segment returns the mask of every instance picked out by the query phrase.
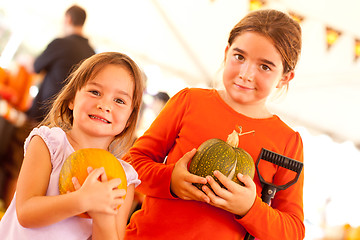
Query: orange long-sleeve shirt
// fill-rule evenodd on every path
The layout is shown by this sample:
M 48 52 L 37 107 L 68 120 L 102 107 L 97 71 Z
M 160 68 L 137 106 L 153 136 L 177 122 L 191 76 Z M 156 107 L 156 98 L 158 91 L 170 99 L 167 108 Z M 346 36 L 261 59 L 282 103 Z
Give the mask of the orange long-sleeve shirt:
M 202 202 L 188 201 L 173 197 L 170 191 L 170 184 L 171 174 L 175 163 L 187 152 L 209 139 L 216 138 L 226 140 L 228 135 L 239 125 L 244 132 L 255 130 L 255 134 L 244 135 L 240 137 L 239 147 L 247 151 L 252 157 L 256 161 L 260 153 L 261 147 L 303 162 L 303 150 L 301 136 L 291 129 L 276 116 L 264 119 L 256 119 L 247 117 L 235 111 L 226 104 L 214 89 L 184 89 L 170 99 L 166 106 L 143 136 L 138 139 L 125 158 L 137 171 L 142 182 L 137 189 L 146 196 L 141 209 L 133 214 L 126 231 L 126 239 L 239 239 L 243 239 L 247 231 L 257 238 L 263 240 L 288 239 L 295 240 L 304 238 L 303 209 L 302 197 L 303 193 L 303 172 L 300 176 L 298 182 L 287 189 L 277 192 L 270 206 L 261 201 L 261 194 L 262 186 L 256 173 L 254 179 L 257 189 L 257 197 L 250 211 L 243 217 L 239 219 L 234 214 Z M 286 183 L 294 177 L 294 172 L 264 161 L 259 166 L 260 172 L 264 179 L 279 185 Z

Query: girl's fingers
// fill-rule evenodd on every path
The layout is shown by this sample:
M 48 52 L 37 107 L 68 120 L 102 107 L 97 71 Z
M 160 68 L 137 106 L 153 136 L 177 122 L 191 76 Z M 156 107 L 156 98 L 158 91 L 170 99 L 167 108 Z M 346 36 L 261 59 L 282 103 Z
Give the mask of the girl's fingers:
M 109 205 L 111 208 L 115 208 L 124 203 L 124 196 L 126 195 L 126 191 L 122 189 L 123 190 L 114 190 L 112 193 L 110 198 L 107 198 L 110 200 L 108 204 L 111 204 Z
M 210 202 L 210 198 L 202 191 L 199 190 L 196 186 L 192 185 L 190 190 L 191 192 L 190 194 L 193 196 L 188 200 L 192 200 L 203 201 L 208 203 Z
M 206 178 L 202 177 L 189 173 L 185 178 L 185 181 L 192 183 L 206 184 L 207 182 Z
M 219 206 L 225 202 L 222 198 L 217 196 L 208 186 L 204 185 L 202 188 L 203 191 L 205 192 L 209 199 L 209 202 L 208 203 L 215 206 Z
M 88 169 L 87 170 L 88 174 L 90 174 L 93 170 L 94 169 L 90 166 L 86 168 Z
M 214 193 L 208 186 L 204 185 L 203 184 L 202 189 L 205 193 L 210 199 L 211 200 L 213 200 L 216 196 Z
M 124 189 L 115 189 L 113 190 L 114 198 L 121 198 L 125 196 L 126 194 L 126 190 Z
M 118 187 L 121 183 L 121 179 L 119 178 L 116 178 L 112 179 L 107 182 L 110 186 L 112 189 L 118 188 Z
M 245 186 L 245 187 L 252 188 L 250 189 L 256 188 L 254 181 L 253 181 L 249 175 L 243 175 L 240 173 L 239 172 L 237 176 L 238 178 Z
M 98 168 L 99 170 L 94 169 L 97 171 L 93 174 L 100 174 L 101 175 L 97 178 L 100 179 L 101 182 L 106 182 L 108 180 L 107 177 L 105 170 L 102 166 L 101 168 Z M 88 174 L 90 175 L 94 170 L 90 165 L 87 169 Z M 100 170 L 101 172 L 101 173 L 99 172 Z M 99 175 L 95 175 L 97 176 Z
M 81 185 L 76 177 L 73 177 L 72 180 L 73 185 L 75 190 L 79 190 L 81 187 Z
M 221 187 L 211 176 L 207 176 L 206 178 L 208 183 L 209 183 L 214 193 L 219 196 L 223 198 L 226 196 L 226 192 L 228 192 L 228 190 Z
M 105 182 L 108 181 L 107 176 L 105 170 L 100 176 L 100 180 L 101 182 Z
M 218 179 L 224 186 L 228 191 L 233 192 L 235 187 L 237 187 L 235 183 L 230 179 L 228 178 L 223 174 L 220 171 L 216 170 L 215 169 L 214 174 Z
M 188 163 L 192 158 L 195 154 L 196 153 L 196 149 L 195 148 L 191 150 L 183 155 L 183 157 L 179 159 L 178 164 L 180 164 L 182 166 L 187 168 L 187 165 Z
M 87 178 L 87 179 L 96 180 L 100 179 L 101 175 L 105 173 L 105 171 L 103 167 L 99 168 L 93 169 L 90 167 L 87 168 L 87 169 L 89 173 L 88 177 Z

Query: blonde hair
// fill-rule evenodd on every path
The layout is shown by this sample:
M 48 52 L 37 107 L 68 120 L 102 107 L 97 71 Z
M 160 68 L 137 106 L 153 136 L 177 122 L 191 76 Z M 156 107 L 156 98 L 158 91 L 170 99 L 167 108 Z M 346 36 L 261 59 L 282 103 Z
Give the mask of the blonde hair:
M 69 109 L 69 105 L 75 98 L 76 93 L 89 82 L 88 81 L 95 78 L 96 76 L 105 66 L 110 64 L 123 66 L 127 69 L 133 78 L 134 84 L 134 89 L 132 103 L 133 110 L 128 120 L 128 123 L 123 131 L 115 137 L 108 150 L 119 157 L 122 154 L 130 148 L 133 141 L 139 112 L 142 101 L 142 96 L 144 88 L 142 73 L 138 66 L 131 58 L 124 54 L 116 52 L 106 52 L 102 53 L 96 54 L 85 60 L 80 64 L 77 67 L 66 80 L 66 84 L 56 98 L 53 103 L 50 111 L 40 125 L 43 125 L 51 127 L 61 127 L 65 132 L 71 130 L 73 123 L 73 115 L 72 110 Z

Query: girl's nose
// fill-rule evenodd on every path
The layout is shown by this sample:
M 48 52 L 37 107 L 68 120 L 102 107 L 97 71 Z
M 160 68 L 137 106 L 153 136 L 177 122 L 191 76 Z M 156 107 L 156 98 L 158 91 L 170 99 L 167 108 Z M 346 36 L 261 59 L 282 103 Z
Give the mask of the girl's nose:
M 239 72 L 239 76 L 242 80 L 247 81 L 253 81 L 254 77 L 254 71 L 250 65 L 251 64 L 243 64 Z
M 97 108 L 105 112 L 111 112 L 111 107 L 107 104 L 103 103 L 99 103 L 97 106 Z

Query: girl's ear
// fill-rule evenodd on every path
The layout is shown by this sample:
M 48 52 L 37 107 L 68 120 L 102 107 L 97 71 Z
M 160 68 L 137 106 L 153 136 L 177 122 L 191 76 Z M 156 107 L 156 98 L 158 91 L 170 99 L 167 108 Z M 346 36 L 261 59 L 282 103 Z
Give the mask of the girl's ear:
M 282 88 L 284 86 L 288 85 L 290 81 L 294 78 L 295 74 L 293 70 L 289 72 L 285 74 L 284 74 L 280 81 L 278 83 L 276 87 L 277 88 Z
M 74 109 L 74 106 L 73 101 L 71 101 L 68 106 L 69 109 L 72 110 Z
M 224 61 L 226 61 L 227 53 L 230 47 L 229 44 L 228 44 L 225 49 L 225 50 L 224 54 L 225 53 L 224 57 Z

